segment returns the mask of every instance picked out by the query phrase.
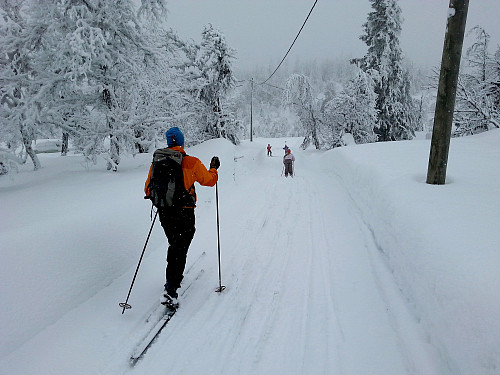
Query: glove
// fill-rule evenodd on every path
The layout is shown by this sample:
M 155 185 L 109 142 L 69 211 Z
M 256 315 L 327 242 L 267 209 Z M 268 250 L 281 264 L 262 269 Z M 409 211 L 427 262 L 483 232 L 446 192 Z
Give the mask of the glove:
M 217 170 L 220 166 L 220 162 L 218 157 L 216 156 L 214 156 L 211 160 L 210 164 L 210 168 L 215 168 Z

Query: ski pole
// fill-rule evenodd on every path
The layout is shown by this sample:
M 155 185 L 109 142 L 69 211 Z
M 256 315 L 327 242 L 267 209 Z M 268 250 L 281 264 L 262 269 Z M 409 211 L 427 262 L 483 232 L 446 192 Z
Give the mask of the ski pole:
M 158 214 L 158 211 L 156 211 L 153 221 L 146 240 L 141 256 L 134 275 L 128 294 L 125 302 L 119 303 L 119 306 L 123 308 L 122 313 L 123 314 L 126 309 L 131 309 L 132 307 L 128 302 L 134 283 L 141 263 L 146 249 L 146 247 L 150 237 L 155 221 Z
M 219 223 L 219 218 L 218 197 L 218 185 L 216 182 L 216 202 L 217 222 L 217 232 L 218 252 L 218 261 L 219 281 L 219 288 L 215 290 L 217 291 L 215 292 L 221 293 L 226 287 L 221 285 L 221 259 L 220 244 Z

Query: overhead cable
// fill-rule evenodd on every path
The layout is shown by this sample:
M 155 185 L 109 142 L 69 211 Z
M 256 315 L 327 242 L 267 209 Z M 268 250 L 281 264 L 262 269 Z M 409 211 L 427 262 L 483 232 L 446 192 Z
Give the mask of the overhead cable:
M 285 89 L 274 85 L 263 82 L 263 83 L 260 84 L 264 84 L 271 87 L 279 89 L 285 91 Z
M 276 72 L 280 67 L 286 58 L 296 41 L 309 18 L 318 0 L 316 0 L 311 9 L 298 33 L 295 38 L 285 55 L 277 67 L 271 75 L 264 81 L 259 84 L 263 84 L 270 80 L 271 78 Z

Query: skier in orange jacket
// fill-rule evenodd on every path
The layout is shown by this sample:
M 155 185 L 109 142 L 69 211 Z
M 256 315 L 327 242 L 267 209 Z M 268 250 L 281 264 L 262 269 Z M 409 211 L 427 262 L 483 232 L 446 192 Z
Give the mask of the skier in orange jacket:
M 186 262 L 188 249 L 195 233 L 195 215 L 194 211 L 196 200 L 195 181 L 204 186 L 214 186 L 218 180 L 218 169 L 220 165 L 219 157 L 213 157 L 208 170 L 197 157 L 187 155 L 183 148 L 184 144 L 184 136 L 178 127 L 172 127 L 165 133 L 167 141 L 168 148 L 179 151 L 184 155 L 182 163 L 182 167 L 184 180 L 184 187 L 193 198 L 192 203 L 184 207 L 167 207 L 158 209 L 159 218 L 169 243 L 167 255 L 166 280 L 165 289 L 161 301 L 164 305 L 177 306 L 178 304 L 177 300 L 178 296 L 177 290 L 180 286 L 182 280 Z M 151 165 L 144 189 L 146 196 L 150 196 L 148 188 L 151 177 L 152 166 Z

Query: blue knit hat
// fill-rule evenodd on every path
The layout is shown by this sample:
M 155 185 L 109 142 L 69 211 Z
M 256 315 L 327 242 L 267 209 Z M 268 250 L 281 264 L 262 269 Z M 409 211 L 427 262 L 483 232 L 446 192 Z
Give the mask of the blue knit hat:
M 178 127 L 171 127 L 165 134 L 167 141 L 167 142 L 168 147 L 181 146 L 185 145 L 184 144 L 184 138 L 183 134 Z

